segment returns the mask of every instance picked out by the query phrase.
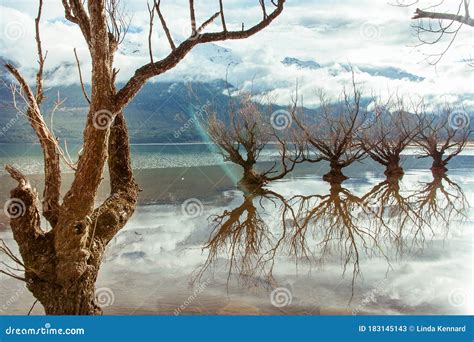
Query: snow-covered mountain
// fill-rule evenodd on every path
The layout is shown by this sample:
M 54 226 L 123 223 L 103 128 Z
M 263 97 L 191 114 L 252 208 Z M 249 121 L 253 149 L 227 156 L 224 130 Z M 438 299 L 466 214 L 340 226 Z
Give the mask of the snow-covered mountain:
M 358 64 L 354 64 L 352 68 L 356 74 L 365 73 L 375 77 L 377 76 L 395 80 L 399 80 L 406 79 L 415 82 L 420 82 L 424 80 L 424 78 L 401 69 L 391 66 L 381 66 Z M 280 62 L 286 66 L 296 66 L 300 69 L 316 70 L 317 69 L 325 69 L 327 73 L 333 76 L 338 76 L 345 73 L 351 72 L 351 65 L 334 62 L 335 63 L 321 64 L 315 61 L 309 60 L 302 60 L 292 57 L 286 57 Z
M 195 60 L 205 65 L 209 65 L 209 63 L 222 65 L 235 64 L 239 64 L 242 59 L 231 50 L 214 43 L 208 43 L 206 44 L 200 44 L 193 48 L 189 55 Z M 125 56 L 142 57 L 149 58 L 149 49 L 148 45 L 141 42 L 126 39 L 120 46 L 119 53 Z M 162 53 L 154 51 L 154 58 L 156 62 L 162 57 L 164 57 L 168 51 Z
M 356 67 L 362 72 L 368 73 L 372 76 L 380 76 L 385 77 L 391 79 L 407 79 L 416 82 L 422 82 L 425 78 L 416 75 L 395 67 L 389 66 L 382 67 L 363 65 L 357 65 Z
M 209 44 L 199 45 L 194 48 L 191 52 L 195 58 L 201 59 L 205 62 L 215 64 L 223 65 L 228 66 L 226 65 L 232 64 L 236 65 L 242 62 L 241 58 L 229 49 L 220 46 L 216 44 L 211 43 Z
M 300 60 L 296 58 L 290 57 L 286 57 L 280 62 L 286 66 L 290 66 L 294 65 L 299 68 L 304 69 L 311 69 L 313 70 L 321 68 L 320 64 L 314 61 L 306 61 Z

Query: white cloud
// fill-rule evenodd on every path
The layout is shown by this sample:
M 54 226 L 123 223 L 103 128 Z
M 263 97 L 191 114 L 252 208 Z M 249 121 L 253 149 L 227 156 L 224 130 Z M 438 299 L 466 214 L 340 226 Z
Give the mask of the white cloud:
M 330 69 L 339 66 L 333 63 L 347 63 L 371 65 L 381 67 L 392 66 L 425 78 L 421 83 L 407 80 L 393 80 L 364 73 L 358 74 L 357 81 L 376 92 L 385 92 L 388 88 L 411 94 L 430 95 L 438 97 L 446 95 L 472 94 L 470 82 L 465 80 L 473 74 L 462 60 L 472 42 L 472 32 L 466 29 L 457 38 L 456 43 L 436 69 L 423 62 L 423 56 L 412 47 L 417 42 L 410 29 L 412 8 L 393 7 L 382 1 L 323 1 L 307 0 L 295 2 L 288 2 L 282 15 L 265 30 L 245 41 L 226 41 L 218 44 L 232 51 L 228 53 L 217 52 L 216 47 L 200 47 L 187 56 L 176 68 L 154 80 L 170 81 L 195 79 L 207 80 L 224 78 L 229 59 L 240 62 L 230 68 L 229 80 L 237 86 L 250 88 L 251 84 L 255 90 L 271 90 L 282 105 L 290 99 L 297 81 L 308 105 L 315 101 L 313 95 L 316 87 L 322 87 L 337 93 L 348 79 L 348 74 L 331 75 Z M 49 51 L 46 70 L 50 72 L 62 63 L 70 66 L 57 72 L 49 80 L 49 85 L 78 83 L 73 51 L 76 46 L 85 75 L 90 69 L 90 58 L 79 29 L 63 19 L 63 10 L 59 2 L 46 1 L 43 11 L 44 17 L 41 27 L 44 48 Z M 22 70 L 33 77 L 36 64 L 34 37 L 34 18 L 36 9 L 22 1 L 3 0 L 1 8 L 0 43 L 3 57 L 16 61 L 22 66 Z M 116 67 L 120 69 L 118 81 L 126 81 L 139 66 L 149 62 L 147 37 L 148 15 L 145 4 L 134 1 L 126 1 L 126 7 L 133 16 L 132 29 L 116 57 Z M 247 27 L 260 19 L 261 14 L 257 1 L 246 1 L 243 7 L 241 0 L 225 2 L 228 26 L 239 27 L 244 20 Z M 181 0 L 162 7 L 177 43 L 190 33 L 187 1 Z M 280 61 L 287 56 L 316 61 L 327 66 L 320 70 L 303 70 L 282 65 Z M 156 22 L 153 49 L 155 61 L 169 53 L 169 47 L 158 22 Z M 217 3 L 207 2 L 196 8 L 198 21 L 202 22 L 217 10 Z M 207 30 L 219 30 L 219 20 Z M 221 58 L 210 60 L 212 54 Z

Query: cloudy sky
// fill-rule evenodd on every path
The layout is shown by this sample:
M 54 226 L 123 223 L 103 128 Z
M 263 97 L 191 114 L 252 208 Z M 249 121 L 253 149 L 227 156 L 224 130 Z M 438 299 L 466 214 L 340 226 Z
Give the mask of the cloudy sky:
M 422 82 L 389 78 L 360 71 L 355 78 L 370 92 L 383 93 L 388 91 L 433 96 L 439 99 L 451 101 L 465 101 L 466 105 L 473 106 L 472 85 L 474 68 L 468 66 L 465 62 L 473 48 L 473 29 L 464 26 L 454 44 L 438 65 L 434 67 L 425 62 L 423 53 L 438 52 L 444 47 L 437 46 L 431 51 L 426 47 L 416 48 L 417 41 L 411 26 L 414 22 L 410 20 L 415 7 L 396 7 L 384 0 L 350 0 L 340 1 L 318 0 L 288 0 L 283 14 L 264 31 L 244 41 L 221 42 L 216 45 L 199 46 L 180 65 L 154 81 L 210 80 L 224 78 L 229 64 L 229 81 L 239 87 L 270 91 L 277 102 L 284 103 L 288 101 L 297 83 L 307 105 L 313 103 L 315 89 L 321 87 L 335 94 L 350 80 L 350 73 L 341 71 L 341 64 L 351 63 L 356 66 L 366 66 L 381 68 L 394 67 L 423 78 Z M 65 20 L 60 0 L 45 0 L 41 30 L 44 49 L 48 50 L 47 71 L 50 85 L 78 83 L 73 50 L 77 47 L 84 72 L 91 67 L 88 52 L 78 27 Z M 35 0 L 0 0 L 0 56 L 18 63 L 25 74 L 33 76 L 36 63 L 34 39 L 34 18 L 36 14 Z M 147 41 L 148 19 L 146 0 L 127 0 L 124 5 L 131 18 L 131 29 L 120 49 L 116 61 L 116 66 L 120 68 L 119 81 L 126 81 L 137 67 L 149 62 Z M 243 21 L 248 27 L 260 19 L 261 13 L 257 0 L 233 0 L 224 2 L 228 27 L 239 28 Z M 176 42 L 183 40 L 190 32 L 187 1 L 163 1 L 162 8 Z M 155 60 L 165 57 L 170 49 L 159 24 L 155 21 L 153 42 Z M 217 1 L 197 1 L 196 9 L 198 23 L 203 21 L 219 9 Z M 285 56 L 320 63 L 322 68 L 312 70 L 281 64 Z M 437 10 L 457 10 L 458 0 L 446 0 Z M 218 19 L 207 31 L 215 31 L 221 29 Z M 430 0 L 421 0 L 417 6 L 423 7 L 430 4 Z

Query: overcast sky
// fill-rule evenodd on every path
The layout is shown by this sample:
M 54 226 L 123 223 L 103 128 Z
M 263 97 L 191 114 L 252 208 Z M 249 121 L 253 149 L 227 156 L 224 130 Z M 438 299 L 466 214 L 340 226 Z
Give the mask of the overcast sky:
M 176 68 L 154 80 L 175 81 L 194 79 L 207 80 L 224 79 L 228 62 L 234 62 L 229 70 L 229 81 L 239 87 L 252 87 L 259 90 L 272 90 L 277 102 L 288 101 L 297 81 L 306 103 L 311 104 L 315 88 L 322 87 L 335 94 L 349 79 L 350 73 L 333 74 L 338 70 L 338 63 L 348 63 L 381 67 L 393 66 L 426 79 L 420 82 L 393 79 L 358 72 L 357 79 L 366 89 L 379 93 L 389 89 L 405 93 L 435 96 L 452 101 L 458 101 L 461 94 L 465 100 L 472 91 L 473 71 L 465 62 L 473 48 L 473 29 L 464 27 L 452 47 L 436 68 L 425 63 L 422 52 L 429 52 L 426 47 L 420 48 L 412 47 L 417 43 L 410 18 L 415 8 L 394 7 L 385 0 L 352 0 L 340 1 L 318 0 L 288 0 L 283 14 L 264 31 L 244 41 L 218 42 L 218 46 L 227 48 L 223 51 L 216 46 L 204 46 L 194 51 Z M 79 29 L 75 25 L 65 21 L 61 0 L 45 0 L 41 30 L 44 49 L 49 51 L 46 66 L 47 71 L 56 71 L 49 76 L 48 82 L 52 85 L 78 82 L 77 72 L 72 72 L 75 61 L 72 48 L 77 47 L 84 71 L 90 68 L 88 53 Z M 26 74 L 33 75 L 36 62 L 34 39 L 34 17 L 37 11 L 34 0 L 0 0 L 0 56 L 17 62 Z M 145 0 L 129 0 L 124 3 L 128 13 L 132 16 L 131 29 L 116 58 L 116 66 L 120 68 L 119 81 L 126 81 L 133 73 L 135 69 L 149 61 L 147 44 L 148 14 Z M 177 43 L 189 34 L 190 28 L 187 1 L 172 1 L 162 0 L 162 9 Z M 228 26 L 239 28 L 243 21 L 248 27 L 260 19 L 261 13 L 257 0 L 224 1 Z M 153 41 L 155 61 L 169 53 L 169 46 L 158 22 L 156 21 Z M 196 1 L 197 21 L 202 22 L 218 10 L 218 1 Z M 303 60 L 312 60 L 324 65 L 320 70 L 299 69 L 294 66 L 285 66 L 280 62 L 286 57 L 294 57 Z M 447 0 L 438 10 L 456 9 L 458 0 Z M 218 20 L 207 28 L 212 32 L 221 28 Z M 429 4 L 429 0 L 422 0 L 421 5 Z

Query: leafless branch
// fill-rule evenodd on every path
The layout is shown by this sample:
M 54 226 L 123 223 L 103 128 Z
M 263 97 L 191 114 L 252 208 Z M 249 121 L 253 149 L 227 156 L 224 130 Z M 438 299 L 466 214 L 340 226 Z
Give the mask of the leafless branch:
M 59 207 L 61 176 L 59 156 L 57 149 L 58 144 L 57 142 L 45 123 L 36 99 L 30 87 L 24 78 L 14 66 L 7 64 L 6 67 L 12 76 L 18 81 L 25 96 L 28 105 L 27 114 L 29 121 L 39 140 L 43 150 L 45 167 L 45 187 L 43 197 L 43 212 L 45 216 L 52 225 L 56 223 Z
M 470 27 L 474 27 L 474 21 L 470 16 L 469 8 L 470 0 L 460 0 L 455 13 L 432 11 L 432 9 L 443 3 L 442 0 L 437 4 L 423 8 L 416 8 L 414 15 L 411 19 L 419 21 L 413 27 L 420 43 L 416 46 L 431 45 L 429 46 L 442 45 L 440 52 L 422 52 L 426 57 L 426 61 L 430 64 L 435 65 L 440 62 L 449 49 L 452 47 L 459 33 L 464 26 Z M 396 6 L 405 7 L 411 6 L 420 2 L 418 1 L 408 4 L 397 0 Z
M 35 38 L 37 46 L 38 61 L 39 65 L 38 71 L 36 77 L 36 100 L 39 107 L 44 99 L 43 88 L 43 74 L 44 64 L 46 57 L 47 53 L 43 56 L 42 46 L 40 36 L 40 27 L 39 29 L 41 17 L 43 4 L 43 0 L 39 0 L 39 3 L 37 16 L 35 19 Z
M 304 132 L 309 153 L 304 158 L 310 162 L 318 162 L 322 160 L 329 162 L 331 169 L 329 173 L 324 176 L 325 180 L 337 182 L 343 181 L 347 177 L 342 174 L 342 169 L 356 161 L 360 160 L 364 157 L 365 153 L 361 146 L 360 139 L 358 139 L 371 124 L 369 118 L 367 109 L 362 108 L 360 103 L 361 99 L 361 92 L 356 86 L 353 78 L 353 88 L 350 95 L 345 89 L 342 93 L 338 101 L 331 101 L 324 92 L 318 91 L 320 106 L 316 115 L 316 119 L 305 118 L 303 111 L 297 112 L 293 116 L 294 120 L 300 129 Z M 315 150 L 311 153 L 311 148 Z
M 205 43 L 218 41 L 242 39 L 247 38 L 257 33 L 265 28 L 282 13 L 284 6 L 285 0 L 279 0 L 273 12 L 267 15 L 267 17 L 250 28 L 237 31 L 230 31 L 224 30 L 220 32 L 202 33 L 197 32 L 195 21 L 191 23 L 194 34 L 184 41 L 178 46 L 174 48 L 169 30 L 165 29 L 164 21 L 162 19 L 161 11 L 158 11 L 159 7 L 159 2 L 156 7 L 172 50 L 168 56 L 161 60 L 154 63 L 148 63 L 137 70 L 135 74 L 116 95 L 116 103 L 119 108 L 123 108 L 134 96 L 149 78 L 156 76 L 172 68 L 189 53 L 194 46 Z M 194 11 L 194 4 L 190 1 L 190 10 L 192 18 Z M 207 22 L 214 20 L 217 14 L 213 14 Z
M 157 0 L 156 2 L 155 0 L 155 8 L 158 15 L 163 29 L 165 33 L 168 40 L 170 46 L 173 52 L 176 48 L 173 39 L 170 32 L 165 19 L 160 9 L 161 0 Z
M 78 69 L 79 77 L 80 82 L 82 91 L 84 96 L 86 100 L 89 104 L 91 103 L 90 99 L 86 92 L 83 80 L 82 75 L 79 58 L 78 57 L 76 50 L 76 48 L 73 49 L 77 65 Z

